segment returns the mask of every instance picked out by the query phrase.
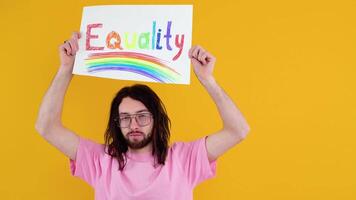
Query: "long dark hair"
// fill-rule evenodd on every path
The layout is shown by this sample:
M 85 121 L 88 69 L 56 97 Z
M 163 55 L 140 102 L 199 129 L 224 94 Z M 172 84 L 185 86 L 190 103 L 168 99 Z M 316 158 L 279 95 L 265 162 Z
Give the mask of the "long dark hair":
M 127 163 L 126 153 L 128 150 L 128 146 L 121 130 L 116 124 L 115 120 L 119 115 L 119 106 L 123 98 L 128 97 L 134 99 L 143 103 L 153 116 L 152 143 L 152 155 L 154 156 L 155 164 L 160 164 L 164 165 L 167 155 L 170 136 L 170 128 L 171 124 L 164 105 L 161 100 L 155 92 L 146 85 L 138 84 L 133 85 L 125 87 L 120 90 L 116 95 L 113 100 L 111 104 L 110 115 L 107 128 L 105 134 L 105 144 L 107 148 L 105 152 L 111 156 L 117 159 L 119 164 L 119 170 L 122 171 Z

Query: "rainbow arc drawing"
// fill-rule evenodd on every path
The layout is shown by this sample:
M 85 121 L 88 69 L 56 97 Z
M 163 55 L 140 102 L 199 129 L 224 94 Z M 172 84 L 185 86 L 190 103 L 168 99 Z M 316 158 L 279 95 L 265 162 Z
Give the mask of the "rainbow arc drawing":
M 134 73 L 144 76 L 158 82 L 164 83 L 168 83 L 179 82 L 181 75 L 172 68 L 168 66 L 168 62 L 153 56 L 141 53 L 133 52 L 105 52 L 103 53 L 95 53 L 89 54 L 87 59 L 85 59 L 85 63 L 88 73 L 93 73 L 97 72 L 114 70 L 117 71 L 122 71 Z

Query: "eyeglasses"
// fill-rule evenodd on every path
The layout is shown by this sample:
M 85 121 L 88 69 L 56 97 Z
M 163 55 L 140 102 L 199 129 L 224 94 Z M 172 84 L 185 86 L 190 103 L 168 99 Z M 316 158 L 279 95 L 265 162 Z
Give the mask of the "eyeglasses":
M 142 127 L 145 126 L 146 126 L 151 123 L 152 118 L 152 114 L 150 113 L 139 113 L 137 114 L 120 116 L 114 119 L 118 126 L 122 128 L 127 128 L 131 125 L 132 119 L 133 118 L 135 118 L 137 124 Z

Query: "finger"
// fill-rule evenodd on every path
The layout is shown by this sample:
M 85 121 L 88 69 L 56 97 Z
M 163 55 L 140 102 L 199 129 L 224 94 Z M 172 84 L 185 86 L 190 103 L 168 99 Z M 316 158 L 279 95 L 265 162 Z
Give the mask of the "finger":
M 194 66 L 198 66 L 202 64 L 197 60 L 198 59 L 193 58 L 192 57 L 191 62 L 193 65 Z
M 79 51 L 79 47 L 78 40 L 75 40 L 75 47 L 77 53 Z
M 81 37 L 81 33 L 76 31 L 72 33 L 72 38 L 80 39 Z
M 204 66 L 205 65 L 207 64 L 207 59 L 206 61 L 207 55 L 205 52 L 201 57 L 201 59 L 200 59 Z
M 76 52 L 75 43 L 72 38 L 71 41 L 70 39 L 67 43 L 70 45 L 71 51 L 71 55 L 75 55 Z
M 189 52 L 190 56 L 191 59 L 193 56 L 193 52 L 196 48 L 196 46 L 192 46 Z
M 72 49 L 68 41 L 64 44 L 63 43 L 63 47 L 67 56 L 70 56 L 71 55 Z
M 69 52 L 68 47 L 67 48 L 65 44 L 60 46 L 60 50 L 61 54 L 63 54 L 69 56 L 70 56 Z
M 198 58 L 201 62 L 202 61 L 202 57 L 205 53 L 205 50 L 201 48 L 198 53 Z
M 198 52 L 200 49 L 199 45 L 198 47 L 197 45 L 192 52 L 192 57 L 197 58 Z
M 74 41 L 75 50 L 78 51 L 79 49 L 78 41 L 80 37 L 80 33 L 78 32 L 73 32 L 72 34 L 72 38 Z
M 78 39 L 77 38 L 73 38 L 69 41 L 72 48 L 73 52 L 77 52 L 79 48 L 78 41 Z
M 212 61 L 215 62 L 216 58 L 211 54 L 208 52 L 206 52 L 207 57 L 206 58 L 207 61 L 210 62 Z
M 66 51 L 64 45 L 65 44 L 59 46 L 59 50 L 61 54 L 66 54 Z
M 75 39 L 71 39 L 70 41 L 69 39 L 69 44 L 71 45 L 72 49 L 72 54 L 74 54 L 78 51 L 78 47 L 77 42 Z
M 72 32 L 71 38 L 76 39 L 74 38 L 78 38 L 78 32 Z

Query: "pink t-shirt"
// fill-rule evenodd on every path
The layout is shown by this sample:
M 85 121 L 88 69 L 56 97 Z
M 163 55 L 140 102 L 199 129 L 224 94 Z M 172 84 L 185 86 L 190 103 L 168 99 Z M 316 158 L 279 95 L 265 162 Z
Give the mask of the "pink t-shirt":
M 118 170 L 119 166 L 117 160 L 104 152 L 105 145 L 96 143 L 81 136 L 76 157 L 76 161 L 70 160 L 71 175 L 81 178 L 95 189 L 95 200 L 193 200 L 193 188 L 204 180 L 214 177 L 216 174 L 216 161 L 209 162 L 205 145 L 206 137 L 204 137 L 192 142 L 175 142 L 169 149 L 165 164 L 154 167 L 154 157 L 148 153 L 135 154 L 127 153 L 128 157 L 127 164 L 122 172 Z

